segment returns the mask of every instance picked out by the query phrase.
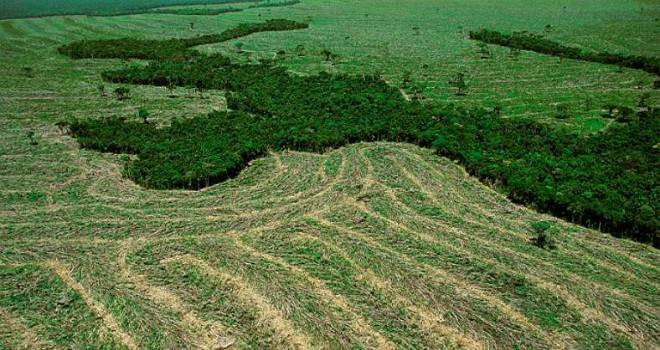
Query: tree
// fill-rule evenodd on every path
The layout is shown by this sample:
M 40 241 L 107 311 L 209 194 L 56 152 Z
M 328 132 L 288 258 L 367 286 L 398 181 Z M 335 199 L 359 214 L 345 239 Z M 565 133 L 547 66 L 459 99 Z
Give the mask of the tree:
M 150 114 L 148 110 L 145 108 L 143 107 L 138 110 L 138 118 L 142 119 L 142 120 L 144 124 L 148 123 L 148 121 L 147 119 Z
M 299 57 L 305 56 L 305 46 L 301 44 L 296 47 L 295 51 Z
M 102 83 L 100 83 L 97 85 L 97 89 L 99 92 L 100 96 L 106 96 L 105 87 L 106 86 Z
M 479 52 L 481 59 L 487 59 L 491 58 L 491 53 L 486 43 L 481 42 L 478 44 L 479 48 Z
M 56 125 L 58 128 L 58 132 L 62 135 L 66 133 L 68 128 L 69 123 L 65 121 L 61 120 L 56 123 Z
M 531 242 L 538 247 L 542 249 L 546 249 L 551 250 L 556 248 L 556 239 L 557 229 L 552 226 L 548 221 L 538 221 L 536 222 L 531 222 L 530 225 L 535 236 L 531 238 Z
M 325 49 L 320 52 L 320 54 L 325 57 L 324 58 L 325 61 L 330 61 L 332 53 L 332 52 L 326 49 Z
M 459 72 L 450 80 L 449 84 L 452 86 L 456 87 L 458 90 L 456 94 L 457 95 L 461 96 L 466 95 L 465 91 L 468 87 L 465 81 L 465 74 L 461 72 Z
M 493 112 L 496 116 L 500 116 L 502 111 L 502 105 L 498 103 L 498 104 L 494 106 L 493 111 Z
M 243 51 L 242 49 L 244 45 L 244 43 L 240 42 L 236 42 L 235 44 L 234 42 L 234 47 L 238 53 L 242 53 Z
M 170 94 L 169 93 L 169 97 L 176 97 L 175 91 L 176 87 L 175 83 L 174 82 L 170 76 L 167 76 L 166 78 L 167 82 L 166 87 Z
M 27 132 L 26 135 L 30 141 L 30 145 L 37 145 L 38 143 L 38 141 L 36 139 L 36 133 L 33 131 L 31 130 Z
M 414 33 L 414 35 L 419 36 L 420 34 L 420 28 L 417 26 L 413 27 L 412 29 Z
M 114 92 L 117 96 L 117 99 L 121 101 L 122 101 L 129 98 L 130 89 L 127 87 L 123 86 L 115 89 Z
M 320 52 L 320 53 L 323 57 L 324 55 L 324 60 L 327 62 L 334 60 L 336 57 L 337 56 L 330 51 L 326 49 L 325 49 Z
M 275 59 L 278 60 L 282 60 L 284 59 L 286 55 L 286 51 L 282 50 L 280 50 L 276 52 L 276 56 Z
M 568 104 L 564 103 L 560 103 L 556 105 L 556 109 L 557 113 L 555 117 L 559 119 L 565 119 L 569 118 L 569 113 L 570 109 Z
M 402 80 L 402 87 L 403 89 L 407 89 L 412 82 L 412 74 L 410 71 L 406 71 L 403 73 Z
M 31 67 L 23 67 L 22 70 L 26 76 L 26 77 L 31 78 L 33 77 L 34 69 Z
M 520 54 L 520 49 L 516 47 L 510 47 L 510 51 L 509 56 L 510 57 L 515 60 L 517 60 Z
M 194 30 L 195 28 L 195 24 L 194 22 L 190 22 L 190 30 Z

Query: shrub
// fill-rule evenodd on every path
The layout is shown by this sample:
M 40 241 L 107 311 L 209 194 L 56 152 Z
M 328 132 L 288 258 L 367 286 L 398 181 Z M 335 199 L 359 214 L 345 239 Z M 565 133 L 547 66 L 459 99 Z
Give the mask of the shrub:
M 556 248 L 556 228 L 552 227 L 550 223 L 546 221 L 539 221 L 535 222 L 531 222 L 530 225 L 535 236 L 531 238 L 531 242 L 539 248 L 544 249 L 552 250 Z

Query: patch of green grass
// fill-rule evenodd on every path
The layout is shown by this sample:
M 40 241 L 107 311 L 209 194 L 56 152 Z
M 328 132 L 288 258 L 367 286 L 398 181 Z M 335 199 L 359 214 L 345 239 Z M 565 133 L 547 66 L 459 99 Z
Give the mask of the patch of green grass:
M 57 346 L 85 349 L 92 344 L 98 349 L 119 349 L 123 348 L 110 337 L 101 337 L 102 324 L 98 318 L 87 306 L 80 295 L 68 288 L 64 282 L 55 275 L 53 271 L 37 266 L 25 266 L 23 267 L 0 267 L 0 306 L 19 316 L 24 319 L 27 327 L 38 327 L 39 333 Z

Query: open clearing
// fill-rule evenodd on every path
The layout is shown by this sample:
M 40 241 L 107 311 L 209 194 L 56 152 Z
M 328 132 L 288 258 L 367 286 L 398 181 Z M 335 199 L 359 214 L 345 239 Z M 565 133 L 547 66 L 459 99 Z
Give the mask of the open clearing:
M 410 70 L 417 81 L 428 81 L 427 98 L 470 106 L 502 103 L 505 116 L 541 118 L 589 132 L 604 127 L 600 106 L 609 103 L 634 105 L 643 91 L 650 91 L 653 104 L 658 105 L 659 92 L 651 89 L 654 78 L 644 72 L 554 58 L 527 52 L 511 63 L 504 49 L 493 48 L 495 59 L 480 60 L 475 43 L 466 39 L 460 29 L 487 27 L 499 30 L 541 30 L 552 23 L 551 38 L 595 49 L 605 48 L 622 53 L 658 55 L 660 10 L 650 5 L 640 16 L 639 5 L 653 2 L 566 1 L 566 9 L 552 1 L 517 1 L 499 2 L 406 0 L 412 10 L 402 11 L 401 1 L 307 1 L 292 7 L 249 10 L 217 16 L 194 16 L 196 31 L 189 30 L 190 16 L 142 15 L 105 18 L 77 16 L 0 21 L 0 184 L 0 349 L 281 349 L 652 349 L 660 347 L 660 252 L 651 247 L 576 226 L 518 206 L 466 174 L 463 169 L 427 150 L 406 144 L 360 143 L 321 155 L 286 151 L 256 160 L 235 179 L 198 191 L 147 191 L 122 177 L 122 157 L 80 149 L 72 138 L 60 134 L 54 122 L 67 117 L 135 116 L 141 106 L 152 110 L 152 118 L 164 123 L 178 115 L 194 116 L 225 108 L 224 92 L 209 91 L 203 100 L 181 88 L 173 99 L 165 88 L 134 85 L 131 99 L 122 102 L 98 94 L 99 71 L 126 66 L 121 60 L 71 60 L 56 53 L 58 45 L 85 38 L 115 38 L 130 36 L 159 39 L 219 32 L 240 23 L 270 18 L 313 19 L 310 30 L 287 33 L 263 33 L 240 39 L 250 56 L 234 53 L 233 42 L 205 46 L 199 50 L 225 52 L 235 60 L 254 60 L 304 44 L 310 53 L 328 49 L 340 56 L 333 66 L 322 62 L 321 57 L 288 55 L 282 63 L 295 72 L 379 72 L 398 85 L 404 71 Z M 549 251 L 530 245 L 530 223 L 546 219 L 559 229 L 558 249 Z M 470 93 L 462 99 L 446 83 L 459 69 L 467 72 Z M 558 122 L 552 116 L 557 102 L 569 103 L 576 117 Z M 584 98 L 593 99 L 593 109 L 583 110 Z M 635 27 L 635 41 L 624 34 Z M 36 145 L 25 135 L 33 130 Z

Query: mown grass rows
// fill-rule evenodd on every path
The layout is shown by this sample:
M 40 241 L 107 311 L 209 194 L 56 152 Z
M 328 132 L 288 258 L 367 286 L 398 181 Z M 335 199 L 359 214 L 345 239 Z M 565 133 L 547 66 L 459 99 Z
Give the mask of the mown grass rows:
M 42 261 L 55 261 L 74 270 L 70 273 L 121 325 L 121 330 L 143 348 L 193 348 L 219 336 L 235 338 L 237 348 L 291 346 L 292 338 L 283 335 L 284 329 L 293 329 L 299 339 L 307 339 L 311 348 L 426 347 L 435 349 L 484 344 L 497 348 L 509 348 L 516 345 L 550 349 L 566 343 L 577 348 L 609 347 L 634 348 L 658 342 L 651 335 L 658 323 L 652 312 L 657 306 L 647 285 L 657 280 L 657 270 L 636 266 L 640 273 L 634 282 L 614 275 L 599 265 L 602 255 L 588 265 L 576 265 L 583 257 L 571 254 L 577 247 L 562 238 L 557 252 L 546 252 L 527 243 L 529 221 L 537 218 L 529 213 L 521 223 L 511 203 L 501 202 L 509 212 L 491 224 L 465 201 L 483 196 L 483 188 L 464 175 L 449 162 L 443 162 L 448 178 L 422 182 L 432 188 L 444 188 L 448 197 L 413 199 L 425 193 L 401 168 L 415 176 L 426 177 L 438 159 L 421 167 L 415 155 L 426 154 L 418 148 L 383 144 L 361 144 L 322 157 L 294 152 L 286 153 L 241 175 L 274 188 L 287 184 L 279 197 L 296 197 L 311 175 L 330 170 L 328 179 L 310 185 L 320 190 L 334 175 L 341 178 L 307 210 L 295 210 L 291 216 L 277 214 L 264 220 L 202 223 L 201 217 L 178 224 L 174 218 L 215 198 L 222 203 L 242 202 L 261 207 L 254 196 L 245 194 L 230 182 L 196 194 L 183 192 L 172 198 L 168 216 L 157 215 L 158 201 L 133 210 L 132 219 L 116 225 L 132 227 L 126 235 L 106 236 L 110 240 L 94 240 L 96 233 L 49 241 L 41 235 L 17 236 L 4 251 L 2 265 L 10 285 L 17 279 L 36 280 L 33 275 L 13 275 L 24 267 L 9 267 L 12 263 L 33 264 L 57 283 L 62 283 Z M 65 346 L 71 338 L 59 338 L 31 324 L 47 321 L 35 317 L 33 308 L 19 311 L 2 296 L 5 308 L 36 332 L 39 339 Z M 98 233 L 113 231 L 111 220 L 127 217 L 122 211 L 93 210 L 85 216 L 98 218 Z M 256 294 L 268 302 L 293 328 L 273 324 L 252 301 Z M 102 319 L 88 332 L 104 332 L 108 349 L 123 347 Z M 607 321 L 586 314 L 593 308 L 631 330 L 623 333 L 613 332 Z M 563 287 L 570 295 L 585 302 L 586 309 L 576 309 L 562 294 L 540 282 Z M 453 207 L 459 211 L 441 220 L 424 209 L 432 206 Z M 601 283 L 608 289 L 593 291 L 577 282 L 576 275 Z M 121 191 L 119 180 L 107 181 L 107 197 L 98 197 L 101 202 L 113 200 L 112 191 Z M 280 161 L 285 166 L 281 179 L 270 183 L 268 170 L 278 169 Z M 76 325 L 74 315 L 58 313 L 58 323 Z M 294 206 L 307 207 L 305 200 L 319 191 L 314 190 L 292 202 Z M 492 229 L 504 229 L 502 233 L 491 233 L 470 220 L 482 221 Z M 561 233 L 592 248 L 589 239 Z M 47 314 L 57 311 L 57 302 L 37 312 Z M 399 197 L 389 198 L 379 186 L 389 187 Z M 73 206 L 60 209 L 59 217 L 78 210 Z M 59 225 L 49 226 L 47 219 L 42 231 L 61 230 Z M 74 221 L 60 227 L 81 227 L 82 222 Z M 612 288 L 621 289 L 628 297 L 613 294 Z M 538 270 L 533 261 L 549 262 Z M 168 193 L 154 192 L 149 196 L 164 197 Z M 619 266 L 629 268 L 632 262 L 621 261 Z M 98 338 L 90 338 L 89 343 L 101 344 Z M 250 289 L 235 285 L 242 280 Z M 348 204 L 320 206 L 325 202 Z M 455 217 L 465 210 L 464 220 Z M 365 203 L 364 208 L 350 203 Z

